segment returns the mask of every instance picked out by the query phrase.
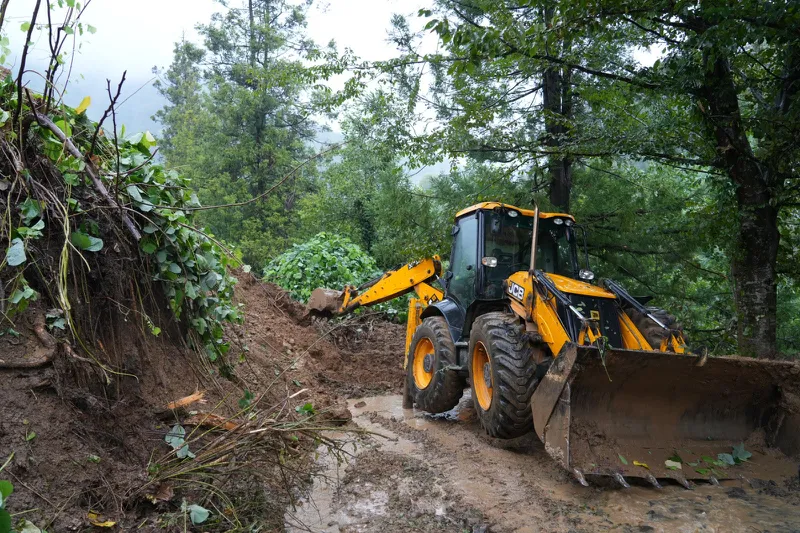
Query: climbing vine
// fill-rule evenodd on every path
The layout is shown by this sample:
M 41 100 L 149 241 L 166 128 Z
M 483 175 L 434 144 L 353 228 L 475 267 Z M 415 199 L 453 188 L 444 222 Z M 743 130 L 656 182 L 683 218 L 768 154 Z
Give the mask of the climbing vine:
M 66 287 L 70 262 L 77 261 L 88 268 L 93 254 L 121 253 L 121 249 L 132 248 L 150 281 L 160 284 L 174 317 L 188 326 L 190 342 L 207 353 L 212 362 L 228 352 L 223 327 L 226 322 L 241 322 L 241 308 L 232 302 L 235 280 L 228 268 L 241 266 L 241 261 L 210 234 L 197 227 L 193 215 L 200 205 L 186 178 L 154 161 L 156 141 L 149 132 L 126 135 L 125 130 L 107 132 L 86 117 L 83 103 L 77 110 L 62 105 L 52 117 L 45 116 L 39 99 L 34 98 L 23 104 L 23 137 L 18 140 L 16 131 L 1 122 L 3 151 L 14 160 L 14 175 L 0 182 L 5 202 L 0 238 L 6 244 L 0 267 L 3 307 L 1 333 L 14 332 L 14 319 L 41 296 L 25 278 L 33 270 L 42 278 L 40 260 L 44 258 L 43 247 L 57 238 L 62 250 L 50 297 L 57 309 L 48 316 L 48 327 L 68 327 L 77 336 L 71 318 L 71 300 Z M 14 107 L 14 81 L 8 78 L 0 84 L 0 109 Z M 145 316 L 152 333 L 158 335 L 161 330 Z M 0 110 L 0 121 L 8 119 L 8 112 Z M 46 157 L 23 157 L 28 153 L 42 154 Z M 17 150 L 12 141 L 21 141 Z

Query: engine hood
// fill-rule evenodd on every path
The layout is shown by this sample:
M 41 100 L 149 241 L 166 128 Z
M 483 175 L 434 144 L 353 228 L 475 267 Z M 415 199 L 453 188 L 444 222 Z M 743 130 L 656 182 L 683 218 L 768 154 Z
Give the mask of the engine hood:
M 560 291 L 566 294 L 575 294 L 593 297 L 615 299 L 616 297 L 613 293 L 603 288 L 587 283 L 567 277 L 550 273 L 546 274 Z

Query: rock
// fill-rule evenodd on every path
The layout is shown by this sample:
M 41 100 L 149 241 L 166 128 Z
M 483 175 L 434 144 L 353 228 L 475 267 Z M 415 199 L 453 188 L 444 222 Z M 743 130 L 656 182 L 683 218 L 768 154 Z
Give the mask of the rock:
M 727 490 L 726 493 L 729 498 L 742 499 L 746 499 L 747 495 L 746 491 L 740 487 L 735 487 Z

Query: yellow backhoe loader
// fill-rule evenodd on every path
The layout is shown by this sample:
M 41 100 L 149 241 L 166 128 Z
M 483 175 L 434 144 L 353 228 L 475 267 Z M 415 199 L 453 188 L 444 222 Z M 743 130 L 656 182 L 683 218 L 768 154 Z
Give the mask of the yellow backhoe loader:
M 486 201 L 458 212 L 455 219 L 449 269 L 444 273 L 438 256 L 405 265 L 362 287 L 315 290 L 308 304 L 314 311 L 341 314 L 415 291 L 409 305 L 406 345 L 406 404 L 435 414 L 455 408 L 468 384 L 479 420 L 490 436 L 510 439 L 534 430 L 551 456 L 585 485 L 587 476 L 611 476 L 626 487 L 628 477 L 644 478 L 659 487 L 659 479 L 672 479 L 690 488 L 692 479 L 712 482 L 733 478 L 780 480 L 797 474 L 800 454 L 800 364 L 743 358 L 698 356 L 688 353 L 682 329 L 674 317 L 629 294 L 620 284 L 607 279 L 597 283 L 589 267 L 585 232 L 569 214 L 539 212 Z

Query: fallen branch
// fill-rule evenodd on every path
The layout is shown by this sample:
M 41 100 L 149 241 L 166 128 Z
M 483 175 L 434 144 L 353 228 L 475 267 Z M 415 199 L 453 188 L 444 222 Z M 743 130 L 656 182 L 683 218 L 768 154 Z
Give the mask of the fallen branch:
M 183 421 L 183 425 L 202 426 L 224 429 L 230 431 L 237 429 L 242 423 L 233 421 L 212 413 L 202 413 L 202 412 L 188 418 Z
M 167 410 L 174 410 L 183 407 L 185 407 L 195 402 L 206 403 L 204 399 L 205 393 L 204 391 L 197 391 L 190 395 L 174 401 L 167 403 Z
M 112 198 L 99 176 L 91 160 L 86 160 L 86 165 L 85 170 L 91 179 L 95 187 L 101 195 L 112 208 L 119 210 L 124 224 L 137 242 L 141 239 L 141 235 L 135 224 L 120 207 L 116 200 Z M 39 124 L 49 129 L 59 140 L 63 142 L 66 149 L 71 155 L 82 160 L 86 159 L 74 144 L 54 122 L 48 116 L 33 112 Z

